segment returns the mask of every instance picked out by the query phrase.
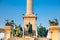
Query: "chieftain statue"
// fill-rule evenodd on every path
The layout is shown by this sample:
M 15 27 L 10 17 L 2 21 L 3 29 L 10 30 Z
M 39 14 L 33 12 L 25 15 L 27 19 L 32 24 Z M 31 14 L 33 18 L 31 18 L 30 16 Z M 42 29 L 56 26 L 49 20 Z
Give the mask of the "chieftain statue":
M 50 27 L 51 26 L 59 25 L 58 24 L 58 20 L 56 19 L 54 19 L 54 21 L 49 20 Z
M 15 25 L 15 29 L 12 29 L 11 32 L 12 36 L 15 37 L 22 37 L 23 33 L 23 31 L 21 25 L 17 26 L 18 25 Z

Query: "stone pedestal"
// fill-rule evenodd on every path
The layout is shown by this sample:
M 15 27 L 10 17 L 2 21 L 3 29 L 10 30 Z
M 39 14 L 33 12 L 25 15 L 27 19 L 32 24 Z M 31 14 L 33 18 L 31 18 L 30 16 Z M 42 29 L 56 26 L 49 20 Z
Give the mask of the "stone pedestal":
M 4 40 L 9 40 L 7 39 L 11 38 L 11 26 L 6 26 L 4 30 L 5 30 L 5 35 Z
M 50 38 L 50 39 L 55 40 L 59 40 L 59 27 L 57 26 L 50 26 L 49 30 Z
M 32 15 L 31 16 L 29 15 L 27 16 L 23 16 L 24 22 L 24 34 L 27 34 L 27 32 L 26 32 L 28 29 L 26 25 L 30 22 L 32 25 L 33 35 L 36 35 L 36 16 Z

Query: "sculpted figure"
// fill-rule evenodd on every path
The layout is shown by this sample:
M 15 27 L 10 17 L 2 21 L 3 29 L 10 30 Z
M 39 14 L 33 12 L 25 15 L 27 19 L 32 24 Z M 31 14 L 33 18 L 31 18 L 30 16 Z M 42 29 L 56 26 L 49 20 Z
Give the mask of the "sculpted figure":
M 31 34 L 32 32 L 32 24 L 30 24 L 30 22 L 27 24 L 28 32 L 29 33 Z
M 58 20 L 56 19 L 54 19 L 54 21 L 49 20 L 50 27 L 51 26 L 58 25 Z
M 22 37 L 23 33 L 23 31 L 20 24 L 18 27 L 16 24 L 15 29 L 12 29 L 11 32 L 14 38 L 15 37 Z

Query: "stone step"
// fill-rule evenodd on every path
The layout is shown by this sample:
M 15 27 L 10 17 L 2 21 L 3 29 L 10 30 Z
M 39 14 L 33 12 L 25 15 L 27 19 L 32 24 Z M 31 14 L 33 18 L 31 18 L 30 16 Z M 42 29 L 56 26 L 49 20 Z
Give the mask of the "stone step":
M 7 39 L 10 40 L 34 40 L 34 38 L 9 38 L 11 39 Z

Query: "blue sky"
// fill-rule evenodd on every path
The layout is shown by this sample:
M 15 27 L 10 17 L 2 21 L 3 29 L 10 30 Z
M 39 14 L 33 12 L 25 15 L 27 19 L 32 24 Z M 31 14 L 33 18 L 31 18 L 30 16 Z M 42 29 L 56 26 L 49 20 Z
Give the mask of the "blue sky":
M 37 14 L 37 19 L 36 23 L 37 25 L 41 24 L 47 28 L 49 28 L 48 20 L 51 19 L 49 20 L 54 20 L 52 19 L 57 18 L 59 22 L 59 26 L 60 24 L 60 0 L 33 0 L 33 10 L 34 14 Z M 17 25 L 20 24 L 22 24 L 23 27 L 23 21 L 22 14 L 25 14 L 26 12 L 26 0 L 0 0 L 0 28 L 4 28 L 5 26 L 5 21 L 6 19 L 10 20 L 14 20 Z

